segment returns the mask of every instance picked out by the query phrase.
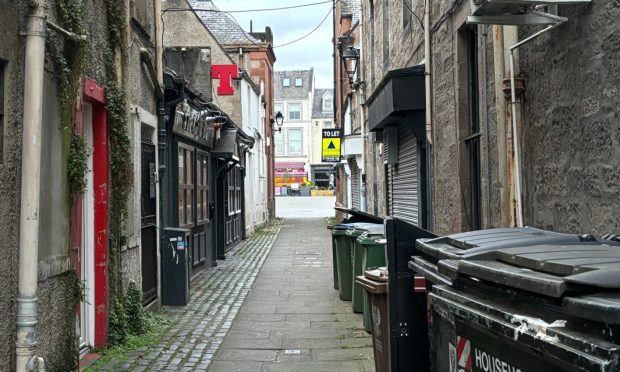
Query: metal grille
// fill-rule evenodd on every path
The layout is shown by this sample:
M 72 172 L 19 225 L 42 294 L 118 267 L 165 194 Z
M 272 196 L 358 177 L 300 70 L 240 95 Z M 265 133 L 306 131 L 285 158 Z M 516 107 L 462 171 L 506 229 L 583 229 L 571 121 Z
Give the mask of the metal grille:
M 145 125 L 141 125 L 141 142 L 149 144 L 153 144 L 153 139 L 154 128 Z
M 391 202 L 390 205 L 390 212 L 392 216 L 397 217 L 419 226 L 419 183 L 418 150 L 417 141 L 410 126 L 400 124 L 399 129 L 398 164 L 392 167 L 389 178 L 391 182 L 390 189 Z
M 351 204 L 352 208 L 360 209 L 360 195 L 361 191 L 360 186 L 360 170 L 357 165 L 355 157 L 352 159 L 348 159 L 349 164 L 351 171 Z

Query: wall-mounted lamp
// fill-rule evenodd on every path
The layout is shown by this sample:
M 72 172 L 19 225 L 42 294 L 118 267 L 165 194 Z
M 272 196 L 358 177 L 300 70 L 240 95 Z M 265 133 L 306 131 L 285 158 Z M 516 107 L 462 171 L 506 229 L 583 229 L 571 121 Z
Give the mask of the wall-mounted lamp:
M 278 111 L 275 116 L 275 122 L 278 128 L 278 132 L 281 132 L 281 128 L 283 124 L 284 118 L 283 114 L 279 111 Z
M 343 52 L 341 57 L 345 66 L 346 70 L 349 80 L 350 84 L 353 85 L 359 62 L 360 57 L 359 50 L 352 46 L 350 46 Z

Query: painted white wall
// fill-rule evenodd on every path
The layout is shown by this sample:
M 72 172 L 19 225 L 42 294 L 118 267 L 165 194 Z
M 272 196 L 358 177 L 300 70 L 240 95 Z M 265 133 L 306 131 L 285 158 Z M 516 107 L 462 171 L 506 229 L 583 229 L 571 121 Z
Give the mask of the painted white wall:
M 245 133 L 255 138 L 255 145 L 246 155 L 245 196 L 245 208 L 246 234 L 248 235 L 267 221 L 268 217 L 266 184 L 267 180 L 266 173 L 265 138 L 263 125 L 264 119 L 264 110 L 262 106 L 262 100 L 264 89 L 261 83 L 260 92 L 258 94 L 246 80 L 241 80 L 241 96 L 242 118 L 241 126 Z

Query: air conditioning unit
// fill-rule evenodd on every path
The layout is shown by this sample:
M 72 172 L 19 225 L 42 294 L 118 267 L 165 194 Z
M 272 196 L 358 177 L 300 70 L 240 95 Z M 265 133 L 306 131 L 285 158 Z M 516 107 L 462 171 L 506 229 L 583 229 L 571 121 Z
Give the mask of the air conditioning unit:
M 590 3 L 592 0 L 470 0 L 471 15 L 468 19 L 468 23 L 479 24 L 521 25 L 546 24 L 552 24 L 556 22 L 549 18 L 529 13 L 535 7 L 540 5 L 545 6 L 552 6 L 574 4 L 581 4 Z
M 590 3 L 591 0 L 471 0 L 471 15 L 499 15 L 522 14 L 526 13 L 528 9 L 538 5 L 560 5 L 577 4 Z

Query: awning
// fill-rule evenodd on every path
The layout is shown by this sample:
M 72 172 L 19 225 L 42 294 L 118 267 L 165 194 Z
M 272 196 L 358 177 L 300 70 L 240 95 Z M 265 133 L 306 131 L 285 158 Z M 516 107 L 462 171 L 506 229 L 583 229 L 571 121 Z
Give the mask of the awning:
M 224 160 L 230 160 L 239 161 L 239 147 L 237 141 L 237 130 L 225 130 L 221 132 L 221 136 L 217 141 L 215 147 L 211 153 L 213 157 Z
M 278 162 L 276 163 L 275 164 L 275 169 L 303 169 L 306 163 L 302 162 Z
M 425 89 L 424 66 L 416 66 L 412 67 L 389 71 L 372 94 L 367 101 L 369 116 L 369 127 L 370 131 L 378 131 L 388 126 L 397 124 L 405 117 L 417 111 L 424 112 L 425 108 Z

